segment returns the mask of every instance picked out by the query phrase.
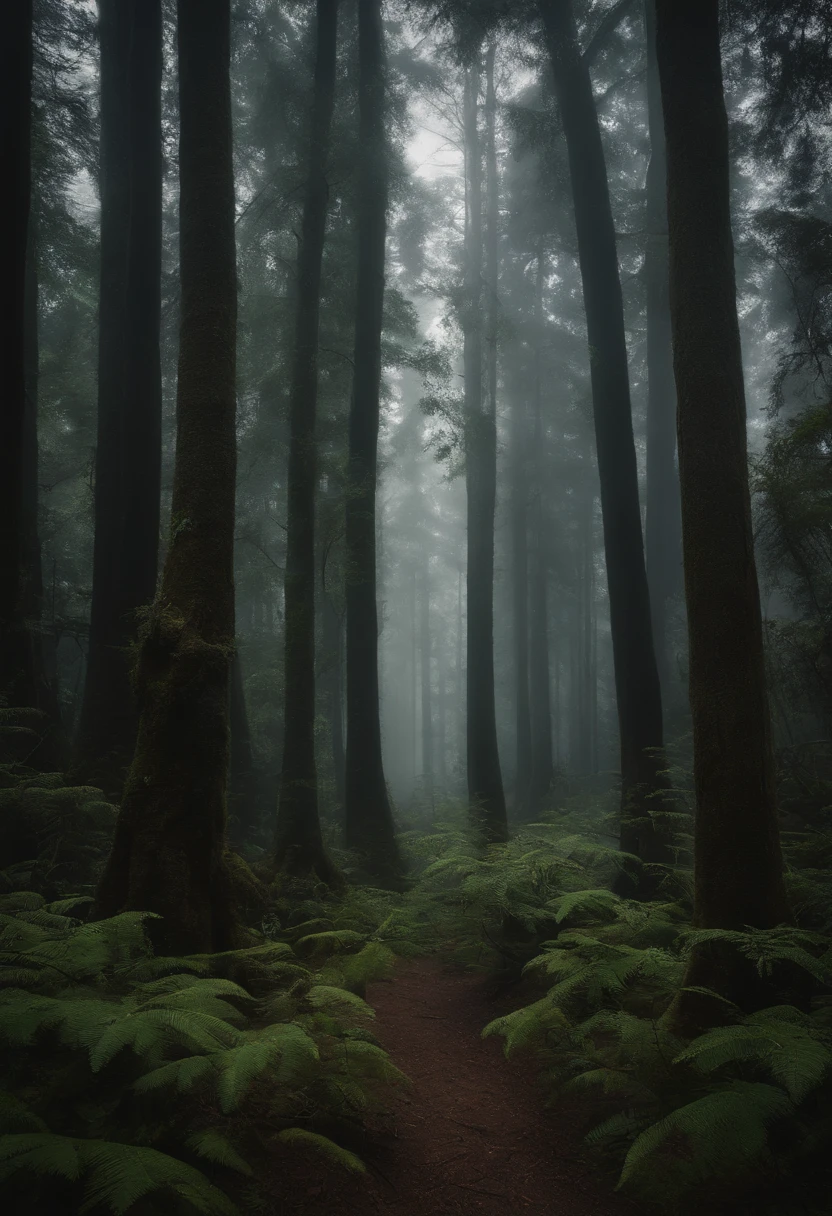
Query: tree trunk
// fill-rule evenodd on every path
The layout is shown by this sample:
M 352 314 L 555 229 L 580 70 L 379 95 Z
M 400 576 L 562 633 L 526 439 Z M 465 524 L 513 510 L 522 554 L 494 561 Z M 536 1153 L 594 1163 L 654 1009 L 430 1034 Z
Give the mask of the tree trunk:
M 181 314 L 177 398 L 177 435 L 170 537 L 159 594 L 142 628 L 136 678 L 140 715 L 136 750 L 117 824 L 113 849 L 98 891 L 98 914 L 105 917 L 125 908 L 157 912 L 164 918 L 154 930 L 165 953 L 209 952 L 233 946 L 233 927 L 224 856 L 229 748 L 230 669 L 234 647 L 233 557 L 236 455 L 235 417 L 236 305 L 235 216 L 230 85 L 230 0 L 178 0 L 180 231 Z
M 345 798 L 345 830 L 347 846 L 363 854 L 368 870 L 377 880 L 394 885 L 399 883 L 401 870 L 390 803 L 383 769 L 379 704 L 377 587 L 376 582 L 376 500 L 381 368 L 381 341 L 385 276 L 385 248 L 388 194 L 383 32 L 380 0 L 358 0 L 359 68 L 358 258 L 353 391 L 349 423 L 348 491 L 346 498 L 346 604 L 347 730 Z
M 239 653 L 235 647 L 232 662 L 230 700 L 230 760 L 228 808 L 229 812 L 229 833 L 236 843 L 244 843 L 250 840 L 258 827 L 259 805 L 259 782 L 253 756 L 242 669 Z
M 31 0 L 20 0 L 5 14 L 0 65 L 0 104 L 2 115 L 2 155 L 7 177 L 6 200 L 7 212 L 0 241 L 0 273 L 7 301 L 7 317 L 2 326 L 4 398 L 0 416 L 0 696 L 11 706 L 33 706 L 36 702 L 32 639 L 26 626 L 24 601 L 26 542 L 24 483 L 26 412 L 26 265 L 31 204 L 32 56 L 33 17 Z
M 646 517 L 645 544 L 654 644 L 663 698 L 666 703 L 671 667 L 667 629 L 668 600 L 679 591 L 682 571 L 680 501 L 676 459 L 676 392 L 674 378 L 669 303 L 666 177 L 666 153 L 655 41 L 655 0 L 646 0 L 645 15 L 647 50 L 648 120 L 651 150 L 646 183 L 646 211 L 647 243 L 644 267 L 646 302 L 648 393 L 647 406 Z
M 718 0 L 657 0 L 658 53 L 667 144 L 670 296 L 676 378 L 685 584 L 690 640 L 690 698 L 693 728 L 696 809 L 694 921 L 699 928 L 770 928 L 788 920 L 776 807 L 776 786 L 765 678 L 760 602 L 754 555 L 747 463 L 746 416 L 729 200 L 728 126 L 722 86 Z M 685 983 L 711 987 L 741 1004 L 756 1003 L 761 985 L 753 967 L 732 954 L 700 951 L 692 957 Z M 704 998 L 688 992 L 681 997 L 682 1010 L 698 1019 Z
M 421 712 L 422 755 L 422 776 L 425 795 L 429 803 L 433 805 L 434 784 L 433 723 L 431 691 L 431 654 L 429 557 L 424 553 L 423 564 L 420 610 Z
M 161 0 L 100 0 L 101 91 L 101 265 L 99 315 L 98 424 L 95 463 L 95 535 L 88 663 L 75 757 L 75 777 L 94 781 L 116 796 L 120 792 L 135 740 L 137 711 L 130 675 L 130 649 L 138 633 L 137 609 L 152 602 L 156 589 L 159 539 L 161 459 L 161 403 L 160 330 L 162 218 L 161 91 L 162 60 Z
M 591 378 L 613 647 L 621 752 L 622 802 L 621 847 L 647 861 L 670 859 L 651 816 L 650 796 L 666 787 L 661 756 L 663 742 L 661 696 L 653 643 L 641 524 L 636 454 L 633 434 L 623 310 L 614 227 L 602 141 L 588 68 L 581 58 L 571 0 L 539 0 L 554 71 L 555 87 L 567 144 L 589 344 Z
M 541 248 L 538 252 L 536 276 L 536 333 L 534 354 L 533 441 L 534 455 L 531 542 L 530 619 L 529 623 L 531 754 L 532 758 L 528 810 L 532 820 L 538 815 L 549 792 L 554 774 L 550 693 L 547 585 L 548 569 L 543 506 L 544 469 L 543 465 L 542 381 L 544 255 Z
M 467 750 L 468 795 L 473 821 L 489 842 L 507 840 L 507 819 L 497 743 L 494 683 L 493 620 L 494 526 L 496 494 L 496 279 L 497 268 L 496 199 L 497 195 L 496 160 L 491 151 L 493 120 L 493 47 L 487 52 L 490 67 L 487 102 L 489 178 L 487 272 L 489 279 L 488 322 L 488 400 L 483 402 L 482 367 L 483 310 L 482 305 L 482 172 L 478 119 L 479 65 L 466 73 L 464 113 L 468 193 L 466 240 L 465 309 L 463 318 L 468 562 L 467 567 Z
M 516 757 L 514 792 L 514 814 L 521 820 L 526 812 L 531 771 L 531 731 L 529 695 L 529 593 L 528 546 L 528 444 L 526 400 L 518 384 L 512 398 L 510 444 L 511 474 L 511 536 L 512 612 L 515 707 Z
M 290 433 L 288 478 L 287 548 L 284 589 L 285 614 L 284 647 L 284 743 L 277 817 L 275 864 L 293 875 L 313 872 L 324 882 L 338 882 L 338 874 L 325 851 L 320 829 L 315 751 L 316 684 L 315 663 L 315 591 L 316 583 L 315 502 L 317 479 L 317 445 L 316 430 L 320 289 L 328 203 L 326 171 L 336 79 L 337 0 L 317 0 L 316 62 L 306 187 L 296 281 L 296 323 L 289 407 Z
M 327 587 L 328 580 L 324 569 L 322 581 L 322 604 L 324 662 L 326 666 L 325 691 L 330 730 L 330 744 L 336 805 L 343 811 L 345 794 L 344 785 L 343 676 L 343 620 L 335 605 Z

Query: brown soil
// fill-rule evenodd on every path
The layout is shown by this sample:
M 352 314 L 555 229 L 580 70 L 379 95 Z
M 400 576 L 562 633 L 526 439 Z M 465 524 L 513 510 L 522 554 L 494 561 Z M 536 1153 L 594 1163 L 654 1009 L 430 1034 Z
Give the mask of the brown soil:
M 401 965 L 392 982 L 373 985 L 366 996 L 378 1015 L 372 1029 L 397 1066 L 412 1079 L 413 1087 L 396 1095 L 391 1134 L 383 1145 L 363 1154 L 369 1174 L 357 1177 L 322 1166 L 318 1157 L 299 1170 L 297 1157 L 276 1187 L 281 1199 L 273 1212 L 320 1216 L 361 1216 L 376 1213 L 403 1216 L 504 1216 L 519 1211 L 545 1216 L 629 1216 L 636 1210 L 592 1175 L 580 1152 L 580 1137 L 568 1115 L 544 1112 L 533 1063 L 505 1062 L 499 1040 L 481 1038 L 481 1028 L 499 1012 L 484 980 L 447 969 L 431 958 Z

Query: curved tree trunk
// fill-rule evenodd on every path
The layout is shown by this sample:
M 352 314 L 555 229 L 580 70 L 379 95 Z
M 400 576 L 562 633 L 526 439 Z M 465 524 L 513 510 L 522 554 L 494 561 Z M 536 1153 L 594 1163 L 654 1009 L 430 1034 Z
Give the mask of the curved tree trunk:
M 694 920 L 699 928 L 769 928 L 788 920 L 775 798 L 776 786 L 765 676 L 760 602 L 755 564 L 747 465 L 746 415 L 729 200 L 728 126 L 722 87 L 718 0 L 657 0 L 658 52 L 667 144 L 671 307 L 678 406 L 678 428 L 686 596 L 690 639 L 690 698 L 693 727 L 696 808 Z M 737 956 L 702 952 L 694 954 L 685 982 L 713 988 L 743 1005 L 763 999 L 755 969 Z M 710 1016 L 698 994 L 681 994 L 682 1012 L 696 1020 Z
M 497 743 L 494 680 L 493 631 L 494 520 L 496 497 L 496 285 L 497 263 L 496 207 L 496 161 L 491 152 L 491 130 L 493 122 L 493 47 L 488 54 L 491 72 L 487 99 L 489 131 L 488 148 L 489 186 L 487 272 L 489 281 L 487 346 L 488 396 L 484 402 L 482 375 L 483 349 L 482 267 L 483 255 L 482 210 L 482 167 L 478 118 L 479 64 L 466 72 L 464 112 L 468 205 L 466 236 L 465 309 L 463 318 L 468 562 L 467 567 L 467 760 L 469 802 L 473 821 L 489 842 L 507 840 L 507 817 Z
M 655 653 L 664 700 L 672 672 L 667 633 L 668 600 L 680 591 L 682 570 L 680 502 L 676 459 L 676 402 L 669 304 L 669 279 L 667 233 L 666 154 L 655 42 L 655 0 L 646 0 L 647 80 L 650 153 L 646 183 L 646 211 L 647 243 L 644 267 L 646 300 L 648 397 L 647 410 L 646 510 L 645 547 Z
M 336 68 L 337 0 L 318 0 L 314 89 L 307 176 L 296 283 L 296 323 L 289 411 L 290 428 L 286 570 L 285 577 L 284 710 L 283 756 L 277 815 L 275 862 L 278 868 L 297 874 L 313 872 L 325 882 L 337 881 L 337 874 L 324 849 L 319 819 L 315 743 L 316 689 L 315 656 L 315 589 L 316 585 L 315 502 L 317 483 L 317 442 L 316 431 L 320 289 L 328 203 L 326 170 L 335 88 Z
M 233 554 L 236 457 L 235 419 L 236 301 L 235 213 L 230 86 L 230 0 L 178 0 L 180 231 L 181 318 L 177 400 L 177 437 L 170 539 L 159 594 L 142 628 L 136 679 L 140 708 L 138 740 L 118 820 L 113 848 L 98 891 L 97 913 L 106 917 L 126 908 L 158 912 L 165 919 L 153 930 L 163 950 L 172 953 L 210 952 L 233 945 L 233 928 L 224 860 L 229 743 L 229 685 L 234 642 Z
M 95 466 L 95 531 L 89 653 L 74 765 L 76 778 L 96 781 L 112 794 L 119 794 L 135 741 L 137 709 L 130 677 L 130 647 L 137 637 L 137 609 L 152 602 L 156 590 L 159 538 L 161 459 L 161 390 L 160 343 L 162 201 L 161 96 L 162 52 L 161 0 L 100 0 L 101 91 L 101 261 L 99 313 L 98 415 Z
M 32 122 L 32 55 L 33 16 L 31 0 L 20 0 L 4 14 L 3 40 L 0 49 L 0 121 L 2 125 L 2 157 L 7 176 L 5 217 L 0 238 L 0 274 L 8 311 L 2 327 L 3 399 L 0 409 L 0 696 L 11 706 L 36 706 L 36 695 L 32 640 L 24 615 L 26 532 L 24 504 L 24 455 L 26 420 L 26 266 L 31 206 L 32 163 L 31 152 Z
M 385 276 L 385 247 L 388 198 L 388 156 L 385 137 L 384 49 L 380 0 L 358 0 L 359 76 L 358 255 L 353 391 L 349 423 L 349 458 L 346 503 L 346 633 L 347 731 L 345 769 L 345 832 L 347 845 L 361 854 L 370 873 L 379 881 L 397 885 L 401 870 L 390 803 L 383 769 L 379 707 L 378 618 L 376 576 L 376 501 L 381 369 L 381 341 Z
M 671 860 L 651 817 L 650 796 L 667 787 L 660 753 L 663 745 L 661 695 L 653 643 L 641 524 L 636 454 L 633 434 L 622 298 L 614 227 L 602 140 L 588 68 L 581 58 L 571 0 L 539 0 L 552 62 L 556 91 L 567 144 L 590 353 L 590 366 L 613 648 L 621 753 L 622 799 L 621 847 L 647 861 Z

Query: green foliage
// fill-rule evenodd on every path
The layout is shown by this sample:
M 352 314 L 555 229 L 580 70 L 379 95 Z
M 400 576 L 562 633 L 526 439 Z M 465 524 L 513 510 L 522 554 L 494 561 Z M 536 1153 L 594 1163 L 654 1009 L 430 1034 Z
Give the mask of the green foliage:
M 285 1129 L 279 1133 L 277 1139 L 282 1143 L 309 1148 L 321 1155 L 326 1159 L 350 1172 L 357 1173 L 364 1173 L 366 1168 L 360 1158 L 323 1135 L 304 1129 L 295 1127 Z
M 405 1081 L 372 1038 L 352 1037 L 374 1012 L 353 989 L 390 965 L 390 951 L 353 930 L 327 937 L 326 948 L 335 952 L 326 972 L 318 973 L 283 941 L 263 941 L 246 949 L 181 959 L 154 957 L 145 933 L 148 915 L 128 912 L 105 921 L 82 923 L 69 914 L 86 907 L 76 896 L 48 903 L 35 892 L 14 892 L 0 898 L 0 1054 L 9 1083 L 0 1100 L 0 1174 L 14 1187 L 26 1175 L 38 1179 L 34 1211 L 53 1211 L 55 1186 L 62 1188 L 59 1206 L 66 1207 L 78 1197 L 82 1212 L 100 1207 L 124 1214 L 145 1196 L 169 1194 L 192 1211 L 227 1214 L 236 1210 L 222 1188 L 224 1173 L 257 1176 L 254 1159 L 265 1150 L 265 1129 L 287 1130 L 286 1144 L 315 1147 L 349 1170 L 364 1168 L 353 1154 L 315 1131 L 318 1119 L 331 1126 L 364 1118 L 384 1086 Z M 355 948 L 349 986 L 343 986 L 337 966 L 341 949 Z M 208 1165 L 217 1173 L 217 1186 L 200 1171 Z

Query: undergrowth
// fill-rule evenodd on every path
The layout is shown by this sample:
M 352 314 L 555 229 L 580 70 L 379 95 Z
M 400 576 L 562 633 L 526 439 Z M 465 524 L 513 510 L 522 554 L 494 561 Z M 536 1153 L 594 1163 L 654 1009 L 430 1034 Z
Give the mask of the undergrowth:
M 364 1163 L 351 1148 L 386 1085 L 404 1080 L 368 1030 L 374 1013 L 354 990 L 386 964 L 386 953 L 356 954 L 349 964 L 323 958 L 318 950 L 296 953 L 289 944 L 264 939 L 249 948 L 210 956 L 166 958 L 153 955 L 146 934 L 147 914 L 129 913 L 89 924 L 81 920 L 89 896 L 49 902 L 33 892 L 17 892 L 0 897 L 0 1042 L 5 1083 L 0 1099 L 0 1178 L 19 1211 L 189 1211 L 224 1214 L 238 1210 L 231 1195 L 253 1202 L 260 1170 L 279 1151 L 318 1152 L 347 1169 L 361 1172 Z

